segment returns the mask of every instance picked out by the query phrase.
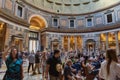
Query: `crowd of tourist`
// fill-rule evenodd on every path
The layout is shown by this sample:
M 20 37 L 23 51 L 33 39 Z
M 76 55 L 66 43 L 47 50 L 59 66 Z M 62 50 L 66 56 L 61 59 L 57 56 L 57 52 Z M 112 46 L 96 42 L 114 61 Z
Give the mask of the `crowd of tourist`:
M 2 55 L 1 53 L 2 57 L 0 57 L 0 68 L 1 66 L 1 62 L 2 58 L 5 62 L 7 67 L 7 69 L 3 80 L 23 80 L 24 75 L 23 70 L 22 63 L 23 65 L 23 59 L 26 58 L 28 59 L 29 63 L 27 71 L 27 73 L 31 73 L 32 75 L 41 74 L 42 74 L 42 79 L 45 80 L 95 80 L 93 79 L 100 80 L 120 80 L 120 59 L 120 55 L 116 55 L 116 51 L 113 49 L 109 49 L 105 52 L 94 52 L 90 55 L 87 54 L 89 53 L 84 53 L 76 51 L 70 51 L 66 52 L 62 50 L 56 50 L 49 52 L 51 51 L 41 51 L 43 52 L 37 51 L 36 54 L 33 50 L 29 53 L 25 52 L 20 52 L 20 54 L 15 46 L 11 46 L 10 48 L 6 49 L 6 50 Z M 11 51 L 8 55 L 8 51 L 11 50 Z M 15 75 L 11 75 L 11 73 L 13 74 Z M 32 67 L 32 72 L 31 70 Z M 37 73 L 36 71 L 37 69 Z

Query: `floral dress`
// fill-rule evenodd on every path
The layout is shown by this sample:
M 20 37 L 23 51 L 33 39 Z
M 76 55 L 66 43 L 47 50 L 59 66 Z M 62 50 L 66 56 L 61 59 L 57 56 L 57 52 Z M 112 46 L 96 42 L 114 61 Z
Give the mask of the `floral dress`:
M 16 59 L 14 62 L 9 56 L 6 61 L 7 71 L 6 69 L 6 74 L 4 79 L 7 80 L 22 80 L 21 77 L 21 71 L 22 61 L 23 63 L 22 59 Z

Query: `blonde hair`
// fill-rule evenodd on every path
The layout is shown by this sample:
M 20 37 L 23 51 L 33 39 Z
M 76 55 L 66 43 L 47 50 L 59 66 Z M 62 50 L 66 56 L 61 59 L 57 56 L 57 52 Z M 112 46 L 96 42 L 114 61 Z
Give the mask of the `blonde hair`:
M 66 62 L 67 65 L 70 61 L 71 62 L 73 61 L 71 59 L 67 59 Z

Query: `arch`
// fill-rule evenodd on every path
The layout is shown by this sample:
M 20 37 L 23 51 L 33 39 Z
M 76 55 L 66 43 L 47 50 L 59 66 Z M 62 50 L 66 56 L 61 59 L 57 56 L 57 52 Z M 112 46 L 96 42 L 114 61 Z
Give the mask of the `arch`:
M 40 15 L 34 14 L 35 15 L 31 15 L 29 18 L 29 21 L 28 21 L 30 24 L 30 28 L 33 29 L 33 28 L 38 30 L 48 27 L 47 20 L 46 22 L 45 18 Z
M 59 42 L 59 40 L 55 38 L 52 42 Z
M 85 43 L 86 43 L 86 50 L 89 52 L 93 51 L 94 53 L 96 46 L 96 41 L 93 39 L 87 39 Z M 90 53 L 89 55 L 91 55 Z
M 86 43 L 94 43 L 97 42 L 93 39 L 88 39 L 87 38 Z

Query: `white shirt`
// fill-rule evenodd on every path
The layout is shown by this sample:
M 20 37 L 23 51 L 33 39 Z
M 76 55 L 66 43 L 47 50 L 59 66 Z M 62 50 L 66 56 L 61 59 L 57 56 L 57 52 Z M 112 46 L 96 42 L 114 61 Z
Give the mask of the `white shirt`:
M 112 61 L 110 65 L 110 72 L 108 76 L 107 75 L 107 68 L 106 70 L 107 65 L 107 61 L 105 59 L 105 61 L 101 63 L 101 68 L 99 72 L 100 79 L 101 78 L 107 80 L 116 80 L 116 77 L 119 77 L 120 79 L 120 64 L 115 63 L 117 62 Z

